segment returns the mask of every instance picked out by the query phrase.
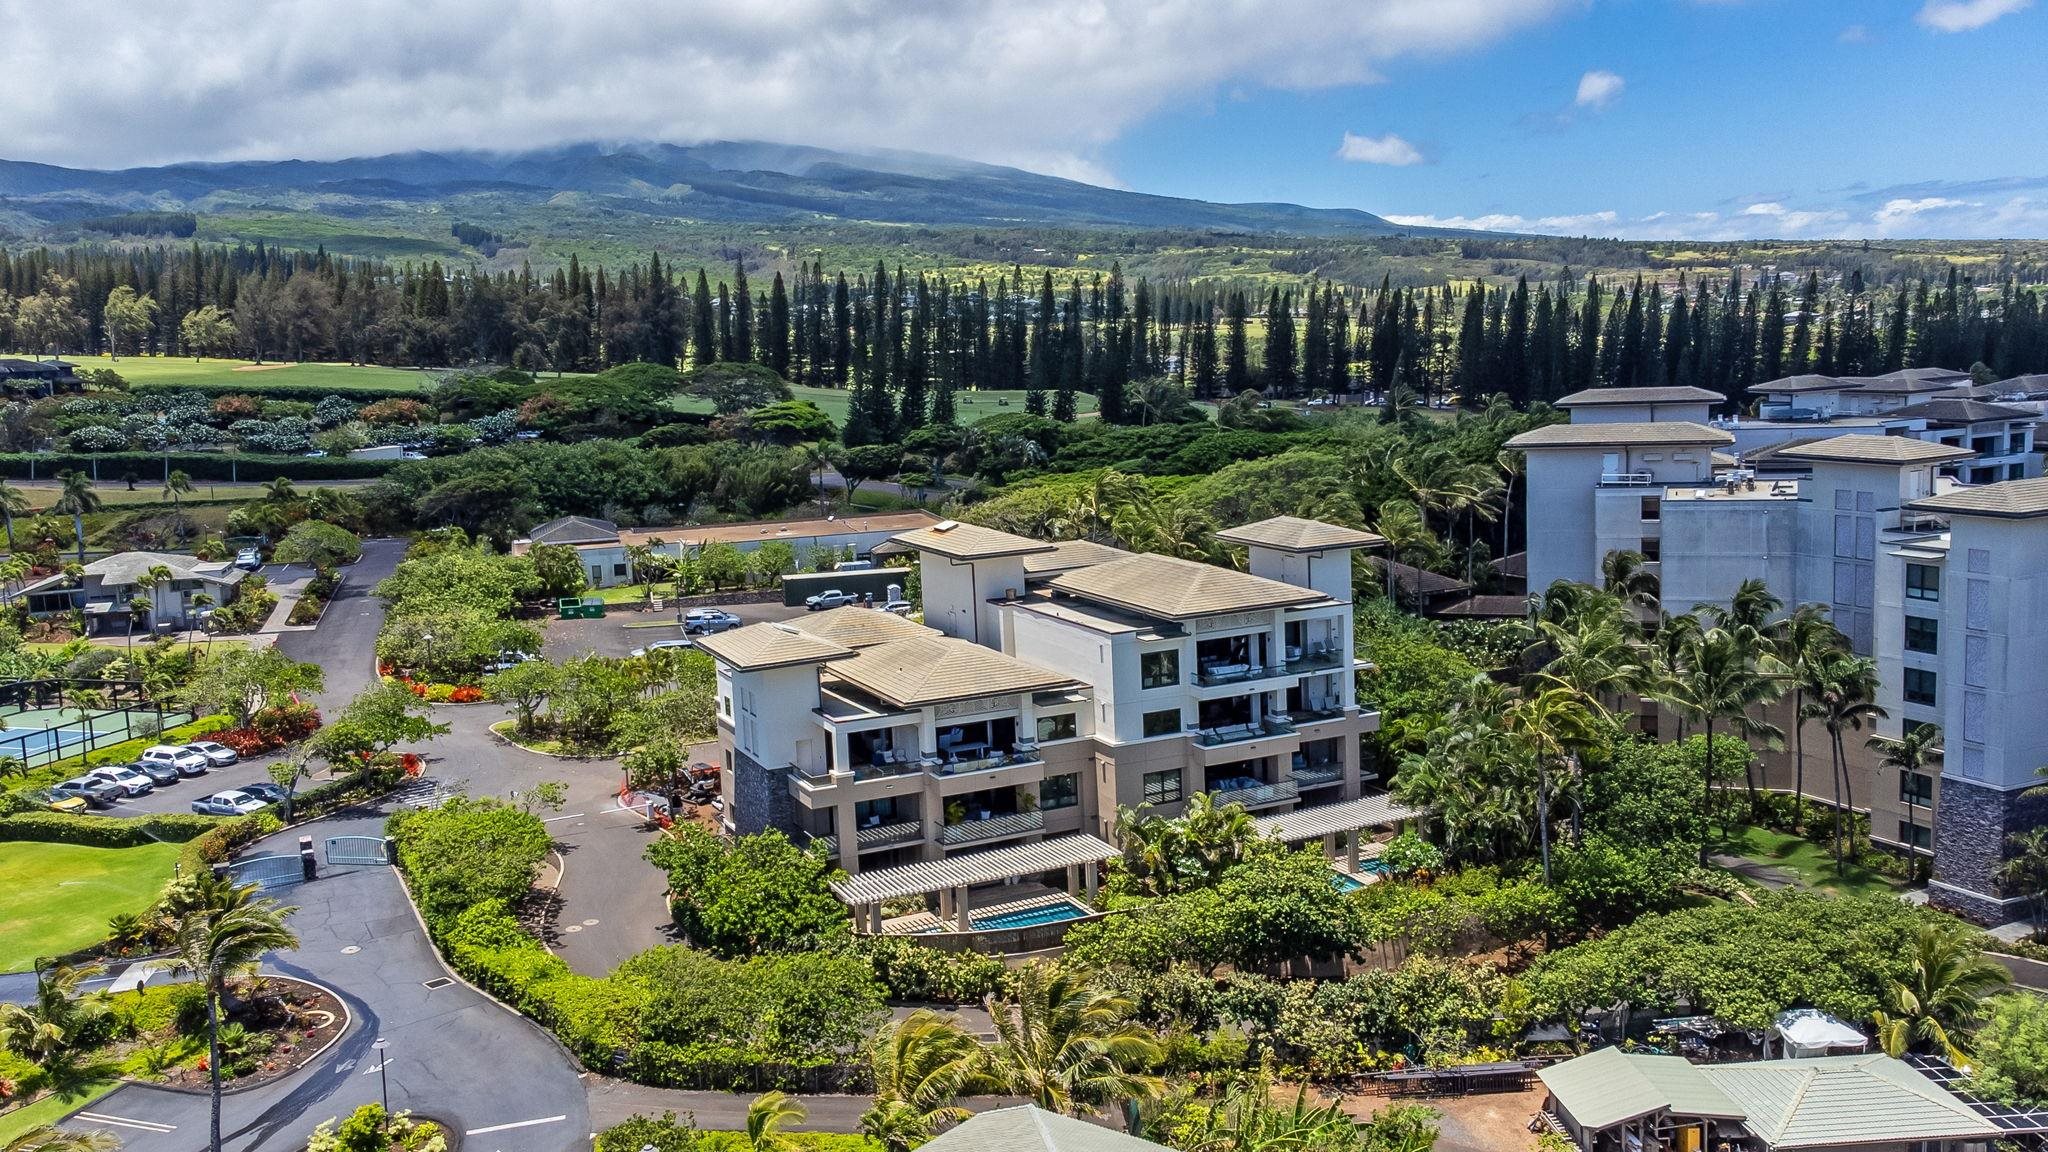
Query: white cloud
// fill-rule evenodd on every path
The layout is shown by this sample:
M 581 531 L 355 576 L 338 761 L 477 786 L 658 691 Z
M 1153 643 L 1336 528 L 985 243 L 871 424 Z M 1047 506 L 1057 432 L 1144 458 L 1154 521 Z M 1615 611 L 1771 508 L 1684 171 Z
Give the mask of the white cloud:
M 1952 33 L 1975 30 L 2029 6 L 2033 0 L 1927 0 L 1915 17 L 1920 24 L 1936 31 Z
M 649 0 L 372 0 L 231 5 L 205 0 L 111 0 L 97 5 L 1 2 L 10 58 L 57 60 L 93 43 L 95 67 L 47 70 L 10 90 L 0 122 L 0 156 L 98 167 L 199 159 L 348 156 L 414 149 L 509 149 L 575 141 L 757 139 L 940 152 L 1103 178 L 1095 162 L 1104 145 L 1160 110 L 1223 97 L 1235 87 L 1307 90 L 1374 82 L 1385 60 L 1472 50 L 1582 4 L 1582 0 L 1370 0 L 1333 9 L 1321 0 L 1191 5 L 1178 0 L 965 0 L 945 4 L 852 0 L 765 0 L 729 5 Z
M 1392 166 L 1408 166 L 1422 163 L 1425 158 L 1422 152 L 1409 142 L 1392 132 L 1376 138 L 1345 132 L 1336 156 L 1347 161 Z
M 1592 70 L 1583 74 L 1578 83 L 1574 102 L 1577 107 L 1597 109 L 1604 108 L 1622 93 L 1626 83 L 1623 77 L 1611 71 L 1603 70 Z
M 1873 37 L 1867 25 L 1858 23 L 1846 26 L 1840 31 L 1837 37 L 1838 42 L 1844 44 L 1860 44 L 1869 43 Z
M 1971 206 L 1970 202 L 1946 197 L 1933 196 L 1916 199 L 1900 198 L 1890 199 L 1872 215 L 1872 220 L 1881 227 L 1892 227 L 1916 220 L 1922 214 L 1941 210 Z

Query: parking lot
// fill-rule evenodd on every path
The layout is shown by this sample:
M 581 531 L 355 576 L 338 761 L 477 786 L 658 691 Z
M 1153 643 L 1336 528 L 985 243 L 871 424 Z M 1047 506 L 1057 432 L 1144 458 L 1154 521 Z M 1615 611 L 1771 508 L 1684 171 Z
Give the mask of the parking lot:
M 679 620 L 680 610 L 671 602 L 663 612 L 645 611 L 636 603 L 608 606 L 607 615 L 598 619 L 561 620 L 550 616 L 545 625 L 545 656 L 557 661 L 596 655 L 623 657 L 656 641 L 677 639 L 683 635 Z M 776 602 L 754 602 L 716 606 L 737 616 L 746 624 L 784 620 L 805 614 L 803 607 L 788 607 Z
M 110 808 L 92 808 L 94 814 L 117 817 L 189 812 L 191 802 L 215 793 L 270 780 L 266 766 L 278 757 L 273 753 L 227 766 L 212 767 L 202 775 L 182 778 L 175 784 L 158 784 L 144 796 L 120 799 Z M 314 782 L 301 781 L 301 789 Z

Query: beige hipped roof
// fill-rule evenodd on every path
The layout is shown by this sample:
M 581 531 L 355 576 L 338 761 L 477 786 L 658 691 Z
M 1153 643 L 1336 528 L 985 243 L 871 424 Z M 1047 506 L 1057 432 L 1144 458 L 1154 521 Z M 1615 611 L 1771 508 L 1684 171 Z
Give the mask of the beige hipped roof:
M 2028 518 L 2048 515 L 2048 477 L 1994 483 L 1979 487 L 1961 488 L 1945 493 L 1912 501 L 1907 506 L 1913 510 L 2007 518 Z
M 1024 559 L 1024 570 L 1027 576 L 1041 575 L 1085 567 L 1123 558 L 1132 554 L 1125 550 L 1088 540 L 1055 541 L 1050 551 L 1029 555 Z
M 1049 583 L 1053 589 L 1084 599 L 1158 618 L 1177 620 L 1242 611 L 1279 608 L 1327 600 L 1321 592 L 1216 566 L 1155 554 L 1141 554 L 1059 575 Z
M 1218 532 L 1216 538 L 1231 543 L 1299 553 L 1376 548 L 1386 545 L 1385 539 L 1373 533 L 1294 516 L 1278 516 Z
M 1970 449 L 1925 441 L 1910 437 L 1861 434 L 1851 434 L 1823 439 L 1780 449 L 1775 456 L 1784 459 L 1879 464 L 1921 464 L 1942 462 L 1976 456 Z
M 1050 543 L 959 521 L 947 520 L 931 526 L 902 533 L 893 538 L 893 542 L 956 560 L 973 560 L 1047 552 L 1054 548 Z
M 1744 1109 L 1701 1075 L 1700 1070 L 1681 1057 L 1628 1053 L 1612 1046 L 1540 1069 L 1537 1075 L 1564 1111 L 1582 1128 L 1600 1131 L 1639 1117 L 1667 1110 L 1675 1116 L 1746 1120 Z
M 1585 389 L 1560 398 L 1552 403 L 1557 407 L 1654 404 L 1663 403 L 1703 403 L 1718 404 L 1726 401 L 1726 397 L 1719 393 L 1691 386 L 1643 386 L 1639 387 L 1606 387 Z
M 840 609 L 811 614 L 789 621 L 790 626 L 816 638 L 852 649 L 861 649 L 879 644 L 938 635 L 935 630 L 892 613 L 868 608 L 849 606 Z
M 876 645 L 834 662 L 829 670 L 837 679 L 900 708 L 915 708 L 969 698 L 1065 688 L 1077 684 L 1072 678 L 1025 663 L 988 648 L 958 639 L 937 634 Z
M 1110 1128 L 1025 1105 L 979 1113 L 923 1145 L 935 1152 L 1170 1152 L 1166 1147 Z
M 754 671 L 822 662 L 852 655 L 850 648 L 812 635 L 785 624 L 757 623 L 729 631 L 695 638 L 695 646 L 719 661 L 741 671 Z
M 1723 445 L 1735 443 L 1735 437 L 1728 432 L 1689 421 L 1655 421 L 1651 422 L 1619 422 L 1592 424 L 1554 424 L 1524 432 L 1504 442 L 1506 447 L 1525 450 L 1530 449 L 1646 445 Z

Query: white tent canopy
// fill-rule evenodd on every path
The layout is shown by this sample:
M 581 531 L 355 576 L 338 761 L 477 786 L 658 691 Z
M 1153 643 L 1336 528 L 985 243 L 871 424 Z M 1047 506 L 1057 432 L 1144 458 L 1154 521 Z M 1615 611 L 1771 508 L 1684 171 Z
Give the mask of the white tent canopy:
M 1868 1048 L 1869 1040 L 1863 1033 L 1831 1015 L 1812 1008 L 1786 1010 L 1777 1016 L 1766 1040 L 1766 1054 L 1775 1046 L 1785 1058 L 1809 1058 L 1837 1054 L 1842 1051 L 1863 1052 Z

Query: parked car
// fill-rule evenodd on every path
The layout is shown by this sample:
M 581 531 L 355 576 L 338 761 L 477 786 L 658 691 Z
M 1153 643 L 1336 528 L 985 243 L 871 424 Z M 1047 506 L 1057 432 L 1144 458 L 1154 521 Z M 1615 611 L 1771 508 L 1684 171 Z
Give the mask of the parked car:
M 733 613 L 720 609 L 692 609 L 685 614 L 684 626 L 686 633 L 701 634 L 712 634 L 742 627 L 744 622 Z
M 228 790 L 192 801 L 191 810 L 196 814 L 226 816 L 238 816 L 258 811 L 266 806 L 266 802 L 241 790 Z
M 882 611 L 901 616 L 908 616 L 914 609 L 914 605 L 908 600 L 890 600 L 876 606 Z
M 262 567 L 263 561 L 260 549 L 254 548 L 245 548 L 238 551 L 234 565 L 237 568 L 254 571 Z
M 866 571 L 871 570 L 876 566 L 873 560 L 855 560 L 841 561 L 834 564 L 834 572 L 853 571 Z
M 89 807 L 89 803 L 83 796 L 72 794 L 59 794 L 53 789 L 40 789 L 26 794 L 28 799 L 41 804 L 50 810 L 75 814 L 86 811 Z
M 287 799 L 289 794 L 285 788 L 273 782 L 265 781 L 242 786 L 239 791 L 262 801 L 267 804 L 281 804 Z
M 189 777 L 204 774 L 211 764 L 205 755 L 180 746 L 158 745 L 146 749 L 138 761 L 145 764 L 162 764 L 171 766 L 183 775 Z
M 101 780 L 114 784 L 120 788 L 124 796 L 135 797 L 154 791 L 155 781 L 149 776 L 131 765 L 106 765 L 95 769 L 87 774 L 88 778 Z
M 205 757 L 211 766 L 229 766 L 239 762 L 239 755 L 232 748 L 214 741 L 197 741 L 182 746 L 185 750 L 195 752 Z
M 177 783 L 183 777 L 173 765 L 162 763 L 137 763 L 124 766 L 130 767 L 146 775 L 155 784 L 161 786 Z
M 808 611 L 814 611 L 837 608 L 849 604 L 857 602 L 859 598 L 857 594 L 836 589 L 831 589 L 806 598 L 805 604 Z
M 126 794 L 120 785 L 105 780 L 87 776 L 64 781 L 51 787 L 50 792 L 55 797 L 76 797 L 92 807 L 104 808 L 111 807 Z
M 688 638 L 656 641 L 644 647 L 632 650 L 630 654 L 634 658 L 644 657 L 651 651 L 686 649 L 694 646 Z
M 539 658 L 536 654 L 513 650 L 504 650 L 497 654 L 497 658 L 484 665 L 484 673 L 496 673 L 506 671 L 519 665 Z

